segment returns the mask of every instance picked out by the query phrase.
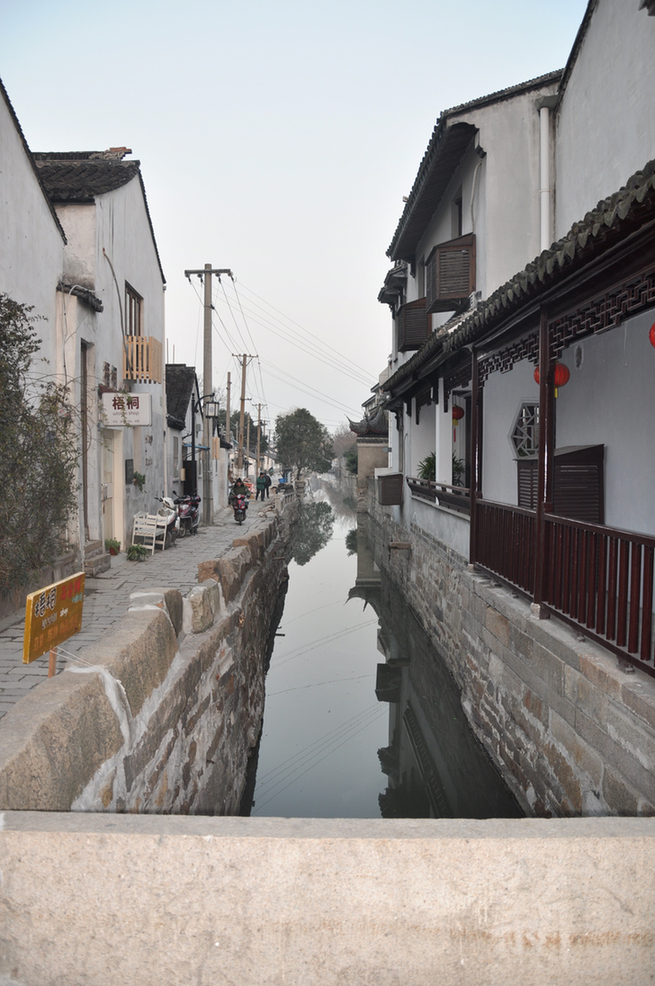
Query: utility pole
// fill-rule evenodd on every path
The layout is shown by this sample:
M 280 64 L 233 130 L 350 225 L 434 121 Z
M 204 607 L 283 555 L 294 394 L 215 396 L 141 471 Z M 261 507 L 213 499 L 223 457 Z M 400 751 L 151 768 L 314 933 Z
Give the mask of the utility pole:
M 257 403 L 258 411 L 257 440 L 257 461 L 256 470 L 258 475 L 261 470 L 260 462 L 261 458 L 261 429 L 262 423 L 261 414 L 261 410 L 264 405 L 261 403 Z
M 246 377 L 247 360 L 256 358 L 258 357 L 245 354 L 232 354 L 234 357 L 242 360 L 242 376 L 241 387 L 240 408 L 239 431 L 239 445 L 238 464 L 237 468 L 239 473 L 243 470 L 244 426 Z
M 229 445 L 231 442 L 231 427 L 230 423 L 231 411 L 231 374 L 228 370 L 227 375 L 227 381 L 226 412 L 226 441 Z
M 250 427 L 251 419 L 249 413 L 247 423 L 246 453 L 247 459 L 246 464 L 246 474 L 250 473 L 249 472 L 250 458 Z
M 231 277 L 233 273 L 228 269 L 213 269 L 211 264 L 205 264 L 204 269 L 200 270 L 185 270 L 184 275 L 190 280 L 191 275 L 195 275 L 204 280 L 204 335 L 203 358 L 203 394 L 200 401 L 205 397 L 213 398 L 212 375 L 212 341 L 211 330 L 212 294 L 212 275 L 218 275 L 225 274 Z M 211 437 L 210 423 L 207 417 L 203 414 L 203 445 L 207 447 L 204 453 L 203 488 L 203 515 L 205 524 L 210 526 L 213 522 L 213 505 L 211 461 Z

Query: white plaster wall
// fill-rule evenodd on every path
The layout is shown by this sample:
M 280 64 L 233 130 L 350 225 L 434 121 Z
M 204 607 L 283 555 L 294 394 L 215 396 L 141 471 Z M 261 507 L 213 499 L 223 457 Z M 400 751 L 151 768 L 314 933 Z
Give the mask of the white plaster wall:
M 463 234 L 474 231 L 476 235 L 476 288 L 485 298 L 534 259 L 540 251 L 540 210 L 539 195 L 540 125 L 535 103 L 540 96 L 553 94 L 556 90 L 552 84 L 491 105 L 468 110 L 450 118 L 453 124 L 461 120 L 478 127 L 477 144 L 487 155 L 481 159 L 472 142 L 448 188 L 441 203 L 417 250 L 417 261 L 428 256 L 433 246 L 452 238 L 452 202 L 461 185 L 463 202 Z M 409 277 L 408 298 L 419 297 L 417 280 Z M 480 162 L 475 188 L 472 223 L 471 208 L 475 171 Z M 449 319 L 450 313 L 436 316 L 440 323 Z
M 469 559 L 470 521 L 468 516 L 434 505 L 417 497 L 413 497 L 407 487 L 408 496 L 406 500 L 404 512 L 406 526 L 413 522 L 419 526 L 442 544 L 454 550 L 465 559 Z
M 96 210 L 92 205 L 76 203 L 59 203 L 56 208 L 59 219 L 66 232 L 65 267 L 67 283 L 95 291 L 95 269 L 96 263 L 95 240 L 95 220 Z
M 605 444 L 605 521 L 607 525 L 655 535 L 655 458 L 652 454 L 652 437 L 655 430 L 655 350 L 648 340 L 649 329 L 655 320 L 655 310 L 627 321 L 623 326 L 598 336 L 585 338 L 582 343 L 582 364 L 578 370 L 574 364 L 575 344 L 563 354 L 562 360 L 571 370 L 570 382 L 560 390 L 556 405 L 556 446 Z
M 417 476 L 419 464 L 429 455 L 435 451 L 435 410 L 433 405 L 428 405 L 421 408 L 419 426 L 416 425 L 415 408 L 415 400 L 412 404 L 410 459 L 406 471 L 406 475 Z
M 584 42 L 575 64 L 558 114 L 557 149 L 556 236 L 560 237 L 603 198 L 618 190 L 630 176 L 655 156 L 655 58 L 655 17 L 647 16 L 647 9 L 640 10 L 638 0 L 599 0 Z
M 57 210 L 68 239 L 65 273 L 68 281 L 90 288 L 103 303 L 103 312 L 95 313 L 66 295 L 66 332 L 76 331 L 76 387 L 79 400 L 80 354 L 82 341 L 88 345 L 89 403 L 88 456 L 90 537 L 103 537 L 100 502 L 102 447 L 98 421 L 98 385 L 104 383 L 103 370 L 105 361 L 117 369 L 119 388 L 123 383 L 123 340 L 122 327 L 125 323 L 125 284 L 126 280 L 143 298 L 143 335 L 156 337 L 162 344 L 162 365 L 164 361 L 164 288 L 139 180 L 135 178 L 125 186 L 98 197 L 95 204 L 63 204 Z M 129 389 L 134 393 L 149 393 L 152 397 L 152 426 L 142 428 L 124 428 L 122 436 L 122 461 L 114 466 L 114 496 L 116 500 L 116 535 L 124 544 L 130 541 L 132 516 L 139 510 L 153 511 L 158 505 L 153 498 L 165 491 L 165 420 L 163 384 L 132 384 Z M 134 459 L 134 468 L 147 476 L 144 492 L 124 485 L 124 459 Z M 113 265 L 116 281 L 104 251 Z
M 0 291 L 9 295 L 14 301 L 34 307 L 33 314 L 46 319 L 36 325 L 42 343 L 42 354 L 53 366 L 55 357 L 56 287 L 62 275 L 64 242 L 35 174 L 4 98 L 0 94 Z
M 482 492 L 485 499 L 517 506 L 517 468 L 512 445 L 509 439 L 520 405 L 525 401 L 538 402 L 538 386 L 534 380 L 534 365 L 526 359 L 514 365 L 511 371 L 504 373 L 496 372 L 491 374 L 484 384 L 483 397 L 483 444 L 482 467 Z

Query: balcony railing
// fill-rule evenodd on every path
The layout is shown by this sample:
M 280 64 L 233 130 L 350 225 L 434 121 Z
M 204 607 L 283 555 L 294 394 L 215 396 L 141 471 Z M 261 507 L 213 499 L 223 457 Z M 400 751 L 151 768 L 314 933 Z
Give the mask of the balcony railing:
M 473 549 L 474 562 L 530 596 L 534 595 L 535 575 L 536 526 L 536 513 L 522 508 L 476 499 L 476 542 Z
M 653 664 L 653 605 L 655 538 L 582 522 L 547 514 L 545 518 L 547 562 L 543 604 L 556 614 L 584 629 L 592 637 L 655 675 Z
M 653 612 L 655 573 L 655 538 L 574 520 L 546 513 L 542 563 L 544 575 L 541 604 L 545 610 L 561 618 L 622 658 L 655 676 L 655 658 L 653 636 Z M 535 512 L 516 507 L 477 499 L 476 504 L 476 532 L 471 561 L 533 599 L 535 592 L 537 553 L 537 525 Z
M 123 379 L 145 383 L 162 383 L 162 343 L 154 337 L 138 336 L 124 336 L 123 366 Z
M 420 498 L 464 514 L 470 515 L 470 502 L 468 489 L 407 476 L 407 483 L 413 495 Z

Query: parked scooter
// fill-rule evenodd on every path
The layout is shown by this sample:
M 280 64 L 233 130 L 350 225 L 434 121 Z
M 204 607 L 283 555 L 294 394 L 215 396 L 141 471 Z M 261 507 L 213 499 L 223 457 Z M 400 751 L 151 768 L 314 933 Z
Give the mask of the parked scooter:
M 199 524 L 199 505 L 201 501 L 201 497 L 197 494 L 187 495 L 179 497 L 174 496 L 174 503 L 177 507 L 179 512 L 179 532 L 178 537 L 183 538 L 187 535 L 197 534 Z
M 174 542 L 179 533 L 180 527 L 180 521 L 178 511 L 172 498 L 163 496 L 165 497 L 155 497 L 162 505 L 157 512 L 158 516 L 163 519 L 162 527 L 164 528 L 163 541 L 162 547 L 169 548 Z
M 248 499 L 246 495 L 242 493 L 235 493 L 233 497 L 233 502 L 234 518 L 240 526 L 246 517 L 246 513 L 248 505 Z

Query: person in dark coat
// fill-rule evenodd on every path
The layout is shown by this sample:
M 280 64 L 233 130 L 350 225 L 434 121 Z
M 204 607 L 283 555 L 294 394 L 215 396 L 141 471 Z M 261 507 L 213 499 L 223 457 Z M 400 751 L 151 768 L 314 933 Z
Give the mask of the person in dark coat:
M 270 486 L 272 485 L 272 481 L 270 476 L 269 474 L 265 474 L 265 490 L 266 498 L 269 498 L 269 494 Z

